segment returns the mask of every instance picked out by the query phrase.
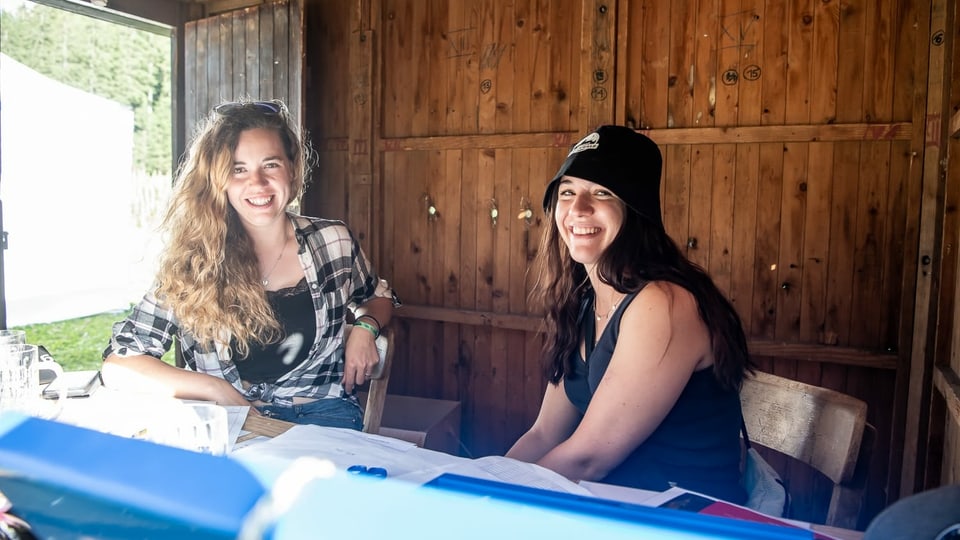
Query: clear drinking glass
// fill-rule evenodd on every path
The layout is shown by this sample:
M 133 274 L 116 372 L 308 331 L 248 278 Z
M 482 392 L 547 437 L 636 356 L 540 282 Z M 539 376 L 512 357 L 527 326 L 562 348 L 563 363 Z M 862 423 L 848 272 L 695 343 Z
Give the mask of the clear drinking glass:
M 25 331 L 21 330 L 16 330 L 4 329 L 0 331 L 0 345 L 21 345 L 26 344 Z
M 47 418 L 55 418 L 62 409 L 63 400 L 66 394 L 65 389 L 58 389 L 58 399 L 48 400 L 43 398 L 40 382 L 40 369 L 42 364 L 44 368 L 53 370 L 57 376 L 52 385 L 62 384 L 62 366 L 53 361 L 40 361 L 37 345 L 0 343 L 0 411 L 15 411 L 25 414 Z
M 146 428 L 142 433 L 142 438 L 158 443 L 204 453 L 223 455 L 228 451 L 228 417 L 226 409 L 215 404 L 199 403 L 177 403 L 172 405 L 166 405 L 152 411 L 151 417 L 145 420 Z

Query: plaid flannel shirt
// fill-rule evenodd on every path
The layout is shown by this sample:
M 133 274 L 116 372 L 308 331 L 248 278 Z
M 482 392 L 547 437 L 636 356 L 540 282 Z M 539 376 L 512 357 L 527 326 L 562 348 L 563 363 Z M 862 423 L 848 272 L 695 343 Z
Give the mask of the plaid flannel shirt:
M 342 381 L 344 370 L 344 332 L 346 311 L 377 297 L 391 298 L 395 305 L 399 304 L 388 283 L 376 276 L 368 260 L 344 222 L 287 214 L 294 226 L 299 247 L 298 253 L 312 298 L 316 314 L 316 338 L 305 360 L 277 380 L 275 384 L 263 383 L 244 389 L 236 366 L 231 359 L 230 340 L 228 335 L 213 347 L 202 347 L 191 334 L 181 329 L 172 311 L 159 303 L 152 288 L 125 320 L 114 324 L 111 341 L 103 354 L 103 359 L 112 354 L 127 356 L 144 354 L 159 358 L 172 346 L 175 336 L 180 342 L 187 369 L 226 379 L 249 400 L 257 399 L 274 405 L 291 406 L 293 397 L 324 398 L 344 396 Z

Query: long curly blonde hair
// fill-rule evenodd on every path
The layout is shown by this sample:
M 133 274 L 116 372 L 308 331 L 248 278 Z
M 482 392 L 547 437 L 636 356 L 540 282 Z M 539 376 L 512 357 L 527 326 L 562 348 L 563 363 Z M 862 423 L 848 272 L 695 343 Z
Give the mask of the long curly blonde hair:
M 201 346 L 212 347 L 216 342 L 226 346 L 232 337 L 241 357 L 246 356 L 249 342 L 270 343 L 280 338 L 282 330 L 272 311 L 260 281 L 257 259 L 252 244 L 235 211 L 228 201 L 226 191 L 240 134 L 249 129 L 266 128 L 277 132 L 285 149 L 291 172 L 291 193 L 288 205 L 301 197 L 308 174 L 311 154 L 307 142 L 281 101 L 262 102 L 242 101 L 218 106 L 200 123 L 185 159 L 179 169 L 170 204 L 162 225 L 167 235 L 167 242 L 160 259 L 155 289 L 158 300 L 172 310 L 183 331 L 190 332 Z

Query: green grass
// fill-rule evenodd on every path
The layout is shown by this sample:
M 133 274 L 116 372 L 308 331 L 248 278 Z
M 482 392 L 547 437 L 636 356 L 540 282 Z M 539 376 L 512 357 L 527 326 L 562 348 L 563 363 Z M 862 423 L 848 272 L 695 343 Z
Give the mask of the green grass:
M 66 371 L 70 371 L 100 368 L 102 354 L 108 343 L 112 333 L 112 325 L 126 317 L 130 311 L 115 311 L 86 317 L 50 323 L 36 324 L 14 327 L 26 331 L 26 343 L 43 345 Z M 172 351 L 163 357 L 172 363 Z

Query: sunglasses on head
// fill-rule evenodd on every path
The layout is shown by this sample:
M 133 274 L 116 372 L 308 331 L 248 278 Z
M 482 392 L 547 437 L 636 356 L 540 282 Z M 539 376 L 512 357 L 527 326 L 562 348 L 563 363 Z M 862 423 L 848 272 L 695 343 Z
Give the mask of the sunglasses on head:
M 275 115 L 279 115 L 282 111 L 282 104 L 278 101 L 260 101 L 238 102 L 228 102 L 220 104 L 214 107 L 213 111 L 218 114 L 223 115 L 228 115 L 236 111 L 243 109 L 254 109 L 266 114 Z

